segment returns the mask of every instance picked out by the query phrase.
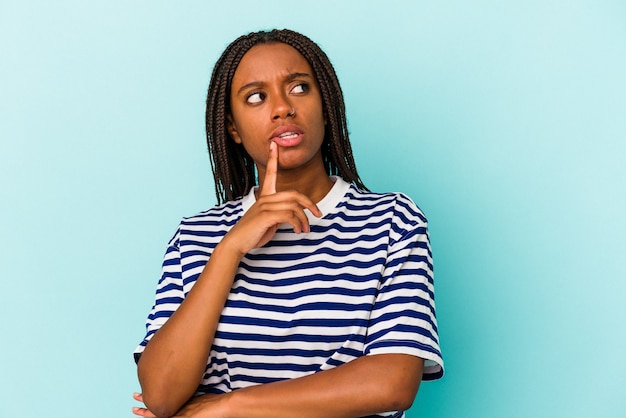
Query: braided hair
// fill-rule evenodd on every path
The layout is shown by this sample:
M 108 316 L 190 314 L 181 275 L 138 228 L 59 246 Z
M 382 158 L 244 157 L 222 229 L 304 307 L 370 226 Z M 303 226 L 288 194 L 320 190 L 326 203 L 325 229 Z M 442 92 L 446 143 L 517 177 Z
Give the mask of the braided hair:
M 215 65 L 208 90 L 206 109 L 206 133 L 218 204 L 243 196 L 257 183 L 254 161 L 241 145 L 232 140 L 227 130 L 227 117 L 230 113 L 230 95 L 233 76 L 244 54 L 257 44 L 282 43 L 289 45 L 298 51 L 310 64 L 320 89 L 323 112 L 326 119 L 325 133 L 321 151 L 325 169 L 329 175 L 337 175 L 363 189 L 367 190 L 357 172 L 349 140 L 343 96 L 336 73 L 327 56 L 316 43 L 302 34 L 286 29 L 261 31 L 239 37 L 227 47 Z

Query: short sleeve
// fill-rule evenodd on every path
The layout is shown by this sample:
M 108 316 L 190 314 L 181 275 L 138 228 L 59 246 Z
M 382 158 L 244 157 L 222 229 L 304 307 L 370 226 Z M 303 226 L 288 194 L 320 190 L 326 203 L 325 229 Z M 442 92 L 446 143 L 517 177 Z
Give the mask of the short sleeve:
M 171 316 L 175 312 L 182 302 L 184 297 L 183 284 L 181 269 L 179 241 L 180 237 L 180 227 L 168 244 L 164 258 L 161 276 L 157 286 L 155 300 L 146 322 L 146 334 L 144 338 L 134 351 L 135 362 L 137 363 L 148 342 L 160 328 Z
M 365 346 L 365 354 L 384 354 L 395 353 L 415 355 L 425 360 L 423 376 L 423 380 L 433 380 L 443 376 L 443 362 L 439 344 L 435 306 L 432 256 L 426 219 L 417 206 L 406 196 L 399 194 L 393 214 L 387 260 L 380 286 L 371 314 Z

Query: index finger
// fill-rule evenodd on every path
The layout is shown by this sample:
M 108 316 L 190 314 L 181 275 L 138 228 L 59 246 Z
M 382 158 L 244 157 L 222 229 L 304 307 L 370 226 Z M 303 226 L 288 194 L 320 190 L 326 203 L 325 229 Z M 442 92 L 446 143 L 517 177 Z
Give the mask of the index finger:
M 261 196 L 265 195 L 276 194 L 276 185 L 278 166 L 278 148 L 277 144 L 273 141 L 271 141 L 270 146 L 270 150 L 268 160 L 266 166 L 266 170 L 264 179 L 260 194 Z

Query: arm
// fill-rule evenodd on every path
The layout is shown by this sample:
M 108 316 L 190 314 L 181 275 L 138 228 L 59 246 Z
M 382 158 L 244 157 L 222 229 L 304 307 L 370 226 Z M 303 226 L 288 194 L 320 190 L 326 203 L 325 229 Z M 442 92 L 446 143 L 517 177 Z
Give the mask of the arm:
M 421 358 L 403 354 L 382 354 L 362 357 L 335 368 L 299 378 L 245 388 L 224 395 L 205 395 L 193 399 L 174 417 L 268 418 L 290 418 L 296 416 L 300 418 L 341 418 L 360 417 L 388 411 L 405 410 L 411 406 L 420 384 L 423 362 Z
M 218 246 L 194 286 L 178 309 L 153 337 L 147 345 L 138 363 L 138 375 L 145 403 L 156 416 L 170 416 L 191 397 L 198 385 L 206 366 L 206 361 L 217 326 L 220 314 L 232 283 L 232 278 L 237 267 L 238 259 Z
M 237 417 L 253 418 L 258 417 L 333 417 L 357 417 L 387 411 L 408 409 L 411 405 L 419 387 L 424 360 L 414 356 L 399 354 L 383 354 L 360 358 L 331 370 L 320 372 L 306 377 L 251 387 L 223 395 L 206 395 L 194 398 L 179 411 L 175 417 L 217 416 L 222 418 Z M 147 408 L 133 407 L 133 413 L 138 416 L 152 418 L 156 417 Z M 142 394 L 135 393 L 132 398 L 143 403 Z
M 206 363 L 222 310 L 228 295 L 241 258 L 253 248 L 262 246 L 270 240 L 275 232 L 278 224 L 290 223 L 296 232 L 308 231 L 309 226 L 304 207 L 318 216 L 322 216 L 316 205 L 304 195 L 294 192 L 277 193 L 275 188 L 278 163 L 278 151 L 275 143 L 271 148 L 261 194 L 258 200 L 217 246 L 190 292 L 167 322 L 156 332 L 146 347 L 138 363 L 138 374 L 146 406 L 157 416 L 171 416 L 195 393 L 206 367 Z

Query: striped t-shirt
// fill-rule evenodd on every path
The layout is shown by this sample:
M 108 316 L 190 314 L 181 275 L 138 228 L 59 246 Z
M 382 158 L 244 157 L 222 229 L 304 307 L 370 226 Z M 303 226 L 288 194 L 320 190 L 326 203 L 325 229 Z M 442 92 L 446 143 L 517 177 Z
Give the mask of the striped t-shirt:
M 425 358 L 424 381 L 443 376 L 443 364 L 439 346 L 435 312 L 432 259 L 425 216 L 407 196 L 398 193 L 380 194 L 362 191 L 339 178 L 333 178 L 335 184 L 318 206 L 324 216 L 318 219 L 306 210 L 310 223 L 310 233 L 295 234 L 289 224 L 281 225 L 272 240 L 263 247 L 251 251 L 241 261 L 220 319 L 205 372 L 196 394 L 222 393 L 252 385 L 299 377 L 346 363 L 360 356 L 385 353 L 402 353 Z M 147 320 L 147 334 L 135 351 L 136 360 L 154 334 L 180 305 L 197 280 L 213 250 L 229 230 L 255 202 L 254 189 L 248 195 L 182 220 L 166 251 L 162 275 L 157 287 L 155 303 Z M 403 416 L 391 413 L 378 416 Z

